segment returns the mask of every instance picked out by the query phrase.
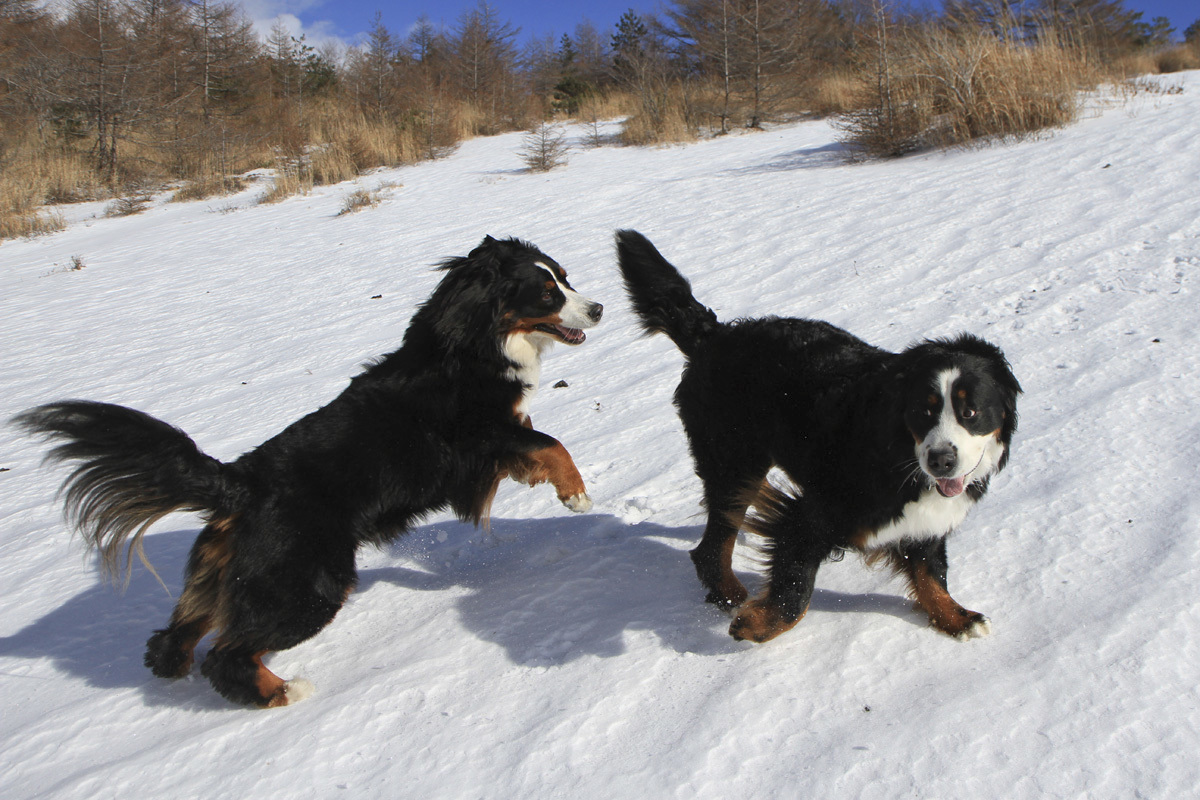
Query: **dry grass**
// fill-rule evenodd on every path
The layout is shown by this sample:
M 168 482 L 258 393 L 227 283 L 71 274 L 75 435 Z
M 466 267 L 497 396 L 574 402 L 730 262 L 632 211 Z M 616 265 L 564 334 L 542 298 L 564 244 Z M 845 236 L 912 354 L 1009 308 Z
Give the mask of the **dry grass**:
M 375 207 L 381 202 L 383 187 L 379 190 L 373 191 L 360 187 L 345 197 L 342 209 L 338 212 L 337 216 L 342 216 Z
M 1200 69 L 1200 48 L 1188 44 L 1184 44 L 1160 51 L 1153 56 L 1153 60 L 1155 71 L 1160 74 L 1179 72 L 1187 70 Z
M 52 233 L 66 226 L 58 212 L 39 212 L 39 208 L 45 205 L 83 201 L 108 196 L 107 190 L 89 167 L 85 156 L 53 146 L 31 137 L 8 143 L 0 152 L 0 239 L 24 237 Z
M 66 223 L 61 213 L 54 211 L 48 212 L 36 212 L 21 214 L 0 214 L 0 240 L 14 238 L 28 238 L 57 232 L 66 228 Z
M 822 116 L 827 116 L 845 113 L 856 108 L 861 101 L 860 81 L 855 74 L 847 70 L 838 70 L 819 74 L 810 80 L 802 95 L 804 104 L 809 112 Z
M 686 94 L 678 87 L 674 87 L 655 99 L 653 107 L 644 101 L 633 114 L 625 119 L 619 138 L 622 145 L 637 146 L 678 143 L 693 141 L 697 138 L 697 127 L 688 120 L 694 108 L 691 102 L 694 98 Z
M 205 178 L 188 181 L 172 195 L 170 202 L 185 202 L 205 199 L 216 196 L 223 196 L 240 192 L 246 188 L 246 181 L 239 177 L 214 175 Z
M 863 100 L 859 109 L 843 115 L 839 121 L 845 139 L 867 157 L 890 157 L 925 148 L 954 146 L 991 139 L 1019 138 L 1070 123 L 1078 115 L 1077 92 L 1095 86 L 1101 78 L 1087 52 L 1047 36 L 1036 46 L 1015 46 L 982 32 L 953 33 L 939 30 L 928 30 L 907 36 L 881 54 L 887 59 L 866 65 L 861 80 Z
M 306 195 L 311 191 L 313 184 L 310 171 L 306 168 L 302 159 L 288 158 L 281 155 L 277 160 L 275 174 L 272 186 L 256 199 L 258 204 L 271 204 L 276 203 L 296 195 Z
M 628 116 L 634 112 L 637 107 L 637 100 L 628 93 L 614 90 L 608 92 L 591 94 L 581 102 L 577 119 L 585 121 L 611 119 Z

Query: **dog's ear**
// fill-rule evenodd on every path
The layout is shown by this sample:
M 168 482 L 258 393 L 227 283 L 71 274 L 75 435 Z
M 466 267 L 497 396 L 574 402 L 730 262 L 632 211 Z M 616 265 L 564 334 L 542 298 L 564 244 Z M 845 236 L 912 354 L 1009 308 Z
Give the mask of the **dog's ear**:
M 490 256 L 494 260 L 497 249 L 498 241 L 489 235 L 485 235 L 482 241 L 467 256 L 467 260 L 484 260 Z

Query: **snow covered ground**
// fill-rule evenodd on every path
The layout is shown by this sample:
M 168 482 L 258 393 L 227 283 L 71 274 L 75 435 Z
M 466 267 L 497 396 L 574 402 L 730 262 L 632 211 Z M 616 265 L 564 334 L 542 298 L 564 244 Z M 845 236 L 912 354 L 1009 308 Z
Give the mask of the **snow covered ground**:
M 380 207 L 337 217 L 353 185 L 329 186 L 270 207 L 253 203 L 261 185 L 233 198 L 155 206 L 138 217 L 102 219 L 102 205 L 71 207 L 65 233 L 0 245 L 1 416 L 67 396 L 127 403 L 184 427 L 209 454 L 229 460 L 336 395 L 366 359 L 397 347 L 410 315 L 439 279 L 430 264 L 468 250 L 485 234 L 526 237 L 559 259 L 580 291 L 607 305 L 606 319 L 579 349 L 558 348 L 547 358 L 532 418 L 571 450 L 597 504 L 592 514 L 571 516 L 547 487 L 502 486 L 490 532 L 434 517 L 392 547 L 361 553 L 361 586 L 329 629 L 269 662 L 279 675 L 311 679 L 317 694 L 292 708 L 261 712 L 227 705 L 200 676 L 161 682 L 141 666 L 143 641 L 168 615 L 174 600 L 140 564 L 124 596 L 105 583 L 63 523 L 53 494 L 65 471 L 39 466 L 43 447 L 0 426 L 0 790 L 3 798 L 395 798 L 1186 797 L 1200 784 L 1199 481 L 1200 72 L 1164 81 L 1184 91 L 1100 103 L 1078 124 L 1030 142 L 848 166 L 829 124 L 817 121 L 675 148 L 573 150 L 567 168 L 541 175 L 522 171 L 519 133 L 468 142 L 446 160 L 364 176 L 359 187 L 394 183 Z M 731 641 L 726 616 L 706 605 L 686 553 L 701 533 L 700 491 L 670 399 L 683 360 L 666 338 L 639 338 L 615 268 L 611 232 L 624 226 L 642 230 L 692 279 L 697 295 L 725 318 L 770 313 L 825 318 L 887 348 L 967 329 L 1003 346 L 1026 390 L 1011 464 L 950 543 L 951 587 L 957 600 L 992 617 L 993 636 L 964 643 L 934 632 L 904 598 L 902 582 L 851 557 L 822 568 L 811 612 L 795 630 L 764 646 Z M 145 549 L 173 595 L 199 520 L 179 514 L 157 524 Z M 742 545 L 734 567 L 753 585 L 756 564 Z

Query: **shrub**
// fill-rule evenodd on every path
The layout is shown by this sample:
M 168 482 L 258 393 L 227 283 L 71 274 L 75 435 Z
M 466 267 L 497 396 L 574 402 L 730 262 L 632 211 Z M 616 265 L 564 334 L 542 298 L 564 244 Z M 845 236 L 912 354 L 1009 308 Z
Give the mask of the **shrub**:
M 341 216 L 357 212 L 378 205 L 381 199 L 378 192 L 373 192 L 364 188 L 360 188 L 345 197 L 342 209 L 338 212 L 337 216 Z
M 116 198 L 106 207 L 105 216 L 111 218 L 135 215 L 145 211 L 152 199 L 152 195 L 148 193 L 136 193 Z
M 838 121 L 847 142 L 869 157 L 890 157 L 929 147 L 959 145 L 992 138 L 1018 138 L 1071 122 L 1077 114 L 1077 92 L 1099 82 L 1084 51 L 1062 44 L 1046 31 L 1035 45 L 1015 44 L 978 30 L 958 31 L 927 29 L 909 32 L 879 46 L 861 81 L 864 98 L 861 109 L 844 114 Z
M 1178 72 L 1187 70 L 1200 69 L 1200 51 L 1188 45 L 1180 45 L 1156 53 L 1153 58 L 1155 71 L 1161 74 Z
M 186 182 L 183 186 L 176 190 L 169 202 L 183 202 L 206 199 L 215 196 L 222 196 L 236 193 L 245 189 L 247 183 L 242 178 L 235 176 L 215 176 L 207 178 L 199 179 Z
M 569 147 L 564 130 L 560 125 L 543 122 L 533 127 L 525 134 L 520 154 L 524 163 L 531 172 L 545 172 L 566 164 Z

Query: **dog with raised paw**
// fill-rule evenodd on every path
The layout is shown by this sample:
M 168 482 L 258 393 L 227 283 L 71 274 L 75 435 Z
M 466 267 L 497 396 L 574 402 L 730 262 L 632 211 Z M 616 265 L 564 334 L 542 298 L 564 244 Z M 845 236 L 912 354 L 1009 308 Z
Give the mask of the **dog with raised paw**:
M 235 460 L 225 464 L 203 453 L 185 433 L 165 422 L 124 406 L 77 400 L 40 405 L 14 418 L 17 425 L 57 443 L 47 458 L 76 464 L 63 486 L 68 515 L 112 572 L 142 548 L 142 537 L 155 521 L 175 511 L 197 511 L 207 522 L 190 550 L 182 593 L 167 626 L 149 638 L 144 662 L 157 677 L 178 678 L 190 672 L 197 643 L 211 630 L 216 637 L 200 669 L 217 691 L 232 702 L 262 707 L 284 706 L 306 697 L 313 687 L 304 680 L 282 680 L 262 663 L 267 654 L 292 647 L 312 637 L 332 620 L 356 584 L 355 554 L 361 545 L 389 543 L 429 513 L 449 508 L 463 521 L 485 520 L 499 482 L 506 476 L 533 485 L 549 481 L 567 508 L 584 513 L 592 504 L 578 469 L 562 443 L 533 427 L 527 409 L 538 384 L 541 356 L 555 341 L 577 346 L 600 320 L 603 307 L 574 291 L 559 263 L 526 241 L 487 238 L 466 256 L 443 261 L 444 277 L 410 321 L 401 347 L 365 368 L 338 397 Z

